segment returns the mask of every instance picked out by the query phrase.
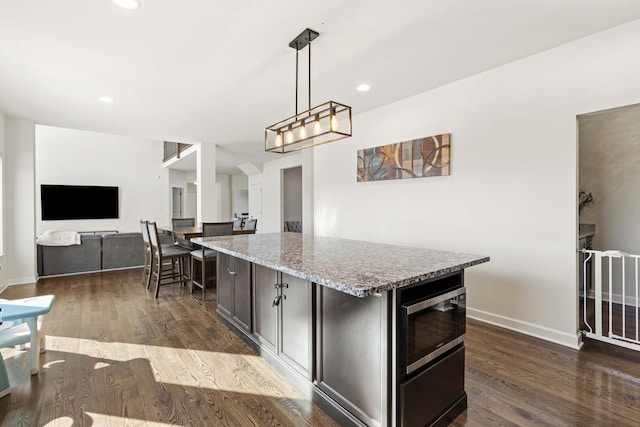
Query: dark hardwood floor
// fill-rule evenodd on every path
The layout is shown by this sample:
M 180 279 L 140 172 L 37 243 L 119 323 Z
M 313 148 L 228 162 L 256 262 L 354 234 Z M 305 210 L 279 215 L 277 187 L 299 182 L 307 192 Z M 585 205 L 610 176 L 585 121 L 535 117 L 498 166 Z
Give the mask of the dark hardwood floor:
M 635 306 L 613 303 L 611 306 L 611 328 L 614 334 L 634 340 L 640 338 L 640 327 L 635 326 L 640 324 L 640 308 L 637 312 Z M 595 318 L 595 300 L 592 298 L 587 298 L 586 307 L 587 314 L 586 319 L 593 332 L 595 332 L 596 325 Z M 610 314 L 608 301 L 602 301 L 602 330 L 604 335 L 608 335 L 609 331 L 609 320 Z M 589 329 L 584 321 L 584 300 L 580 298 L 579 310 L 581 330 L 589 331 Z
M 46 322 L 47 352 L 41 355 L 41 374 L 30 376 L 27 351 L 2 349 L 13 392 L 0 400 L 0 426 L 122 426 L 126 425 L 243 426 L 327 426 L 337 424 L 308 400 L 215 318 L 215 292 L 210 291 L 204 307 L 183 288 L 178 285 L 163 286 L 156 301 L 140 284 L 140 269 L 42 279 L 35 285 L 12 286 L 2 294 L 2 298 L 17 298 L 37 294 L 55 293 L 57 300 Z M 476 321 L 468 320 L 465 387 L 469 396 L 469 409 L 454 421 L 455 426 L 527 425 L 569 426 L 636 426 L 640 424 L 640 354 L 589 341 L 580 352 Z

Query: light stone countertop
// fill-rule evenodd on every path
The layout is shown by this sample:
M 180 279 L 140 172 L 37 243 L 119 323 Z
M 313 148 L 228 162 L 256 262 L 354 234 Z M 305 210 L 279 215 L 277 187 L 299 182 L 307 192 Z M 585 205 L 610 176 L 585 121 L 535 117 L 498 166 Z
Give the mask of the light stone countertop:
M 326 237 L 321 237 L 289 232 L 277 233 L 198 238 L 190 239 L 194 243 L 261 265 L 298 277 L 359 297 L 363 297 L 462 270 L 468 267 L 489 261 L 489 257 L 485 256 L 360 241 Z

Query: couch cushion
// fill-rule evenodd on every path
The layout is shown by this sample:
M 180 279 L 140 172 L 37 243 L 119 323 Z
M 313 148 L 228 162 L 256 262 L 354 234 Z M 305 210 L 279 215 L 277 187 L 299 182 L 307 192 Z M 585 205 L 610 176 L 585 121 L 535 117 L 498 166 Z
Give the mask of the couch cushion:
M 144 262 L 144 244 L 141 232 L 133 232 L 131 233 L 123 233 L 105 234 L 102 238 L 102 269 L 109 269 L 129 267 L 142 266 Z
M 99 235 L 81 235 L 81 244 L 69 246 L 45 246 L 37 245 L 38 257 L 38 275 L 43 276 L 92 271 L 97 271 L 101 269 L 101 245 L 102 237 Z

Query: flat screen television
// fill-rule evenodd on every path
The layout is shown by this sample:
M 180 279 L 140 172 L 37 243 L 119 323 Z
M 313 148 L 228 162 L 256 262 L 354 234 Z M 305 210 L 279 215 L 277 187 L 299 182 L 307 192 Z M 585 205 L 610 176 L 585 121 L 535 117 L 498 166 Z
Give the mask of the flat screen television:
M 63 220 L 86 219 L 110 219 L 119 218 L 119 188 L 114 186 L 91 186 L 69 185 L 43 185 L 41 187 L 41 206 L 42 220 Z

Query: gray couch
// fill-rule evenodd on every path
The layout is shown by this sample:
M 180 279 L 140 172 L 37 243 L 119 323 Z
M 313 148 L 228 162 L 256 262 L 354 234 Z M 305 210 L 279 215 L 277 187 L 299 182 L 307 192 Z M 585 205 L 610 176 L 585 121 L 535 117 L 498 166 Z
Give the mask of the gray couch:
M 95 271 L 142 266 L 144 262 L 144 246 L 141 233 L 108 233 L 104 234 L 81 234 L 81 244 L 69 246 L 45 246 L 37 245 L 37 266 L 39 276 L 45 276 Z

